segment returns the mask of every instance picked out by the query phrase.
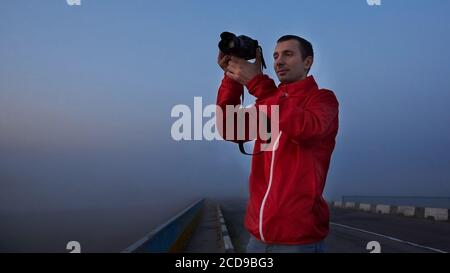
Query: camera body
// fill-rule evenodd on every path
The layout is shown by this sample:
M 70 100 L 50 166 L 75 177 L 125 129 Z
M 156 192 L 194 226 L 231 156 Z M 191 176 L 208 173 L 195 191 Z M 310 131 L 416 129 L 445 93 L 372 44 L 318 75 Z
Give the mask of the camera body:
M 261 54 L 262 68 L 266 68 L 266 65 L 263 56 L 261 47 L 258 43 L 258 41 L 244 35 L 237 36 L 230 32 L 222 32 L 220 36 L 221 39 L 218 45 L 219 49 L 225 54 L 235 56 L 247 60 L 251 60 L 256 58 L 256 52 L 259 47 Z
M 237 36 L 230 32 L 224 32 L 220 34 L 221 40 L 218 45 L 220 50 L 227 55 L 231 55 L 242 58 L 248 60 L 255 59 L 256 55 L 256 51 L 259 46 L 258 41 L 244 35 Z

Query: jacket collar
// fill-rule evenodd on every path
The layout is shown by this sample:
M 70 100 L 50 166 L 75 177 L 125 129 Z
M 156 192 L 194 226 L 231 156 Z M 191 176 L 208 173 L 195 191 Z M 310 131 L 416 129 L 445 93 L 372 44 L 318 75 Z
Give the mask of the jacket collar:
M 279 90 L 288 94 L 289 95 L 293 95 L 295 96 L 305 94 L 315 89 L 318 89 L 318 86 L 313 76 L 311 75 L 312 76 L 308 76 L 304 79 L 294 82 L 286 84 L 281 82 L 278 86 Z

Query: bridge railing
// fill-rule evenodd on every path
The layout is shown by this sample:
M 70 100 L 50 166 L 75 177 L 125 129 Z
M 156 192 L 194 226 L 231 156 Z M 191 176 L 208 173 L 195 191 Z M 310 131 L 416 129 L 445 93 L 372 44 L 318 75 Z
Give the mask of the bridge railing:
M 165 223 L 161 225 L 123 251 L 123 253 L 155 253 L 176 252 L 180 252 L 189 238 L 199 220 L 202 209 L 205 203 L 205 199 L 200 199 L 192 204 Z

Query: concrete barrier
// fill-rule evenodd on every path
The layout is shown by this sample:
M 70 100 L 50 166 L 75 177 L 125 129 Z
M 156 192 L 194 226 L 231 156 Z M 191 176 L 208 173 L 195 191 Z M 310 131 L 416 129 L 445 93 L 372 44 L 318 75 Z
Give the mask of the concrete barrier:
M 344 207 L 347 208 L 355 208 L 356 206 L 355 207 L 355 202 L 345 202 Z
M 201 211 L 206 201 L 202 198 L 185 209 L 168 221 L 151 232 L 123 251 L 123 253 L 154 253 L 177 252 L 181 251 L 187 241 L 192 233 L 200 217 Z
M 385 214 L 389 214 L 391 210 L 391 206 L 389 205 L 379 204 L 377 205 L 376 205 L 375 209 L 376 213 Z
M 425 208 L 424 215 L 425 218 L 429 219 L 429 218 L 433 219 L 437 221 L 447 221 L 448 219 L 448 209 L 438 208 Z
M 404 216 L 413 217 L 415 214 L 415 209 L 417 209 L 413 206 L 398 206 L 396 212 L 394 213 L 399 214 Z
M 234 253 L 235 251 L 234 247 L 232 243 L 231 238 L 229 234 L 228 229 L 225 222 L 220 205 L 217 205 L 217 212 L 219 220 L 221 227 L 220 231 L 224 247 L 226 253 Z
M 343 203 L 342 201 L 336 201 L 332 202 L 333 207 L 344 208 L 349 208 L 351 209 L 356 208 L 362 211 L 383 214 L 394 214 L 401 215 L 409 217 L 432 219 L 436 221 L 450 221 L 449 215 L 450 213 L 450 209 L 444 208 L 428 208 L 411 206 L 401 205 L 400 206 L 394 205 L 378 204 L 360 203 L 347 201 Z
M 424 218 L 425 216 L 425 208 L 421 207 L 416 207 L 414 213 L 414 217 L 419 218 Z
M 388 213 L 392 214 L 396 214 L 398 207 L 397 205 L 390 205 L 390 212 Z
M 368 204 L 362 203 L 360 204 L 359 205 L 359 209 L 363 211 L 371 211 L 371 204 Z

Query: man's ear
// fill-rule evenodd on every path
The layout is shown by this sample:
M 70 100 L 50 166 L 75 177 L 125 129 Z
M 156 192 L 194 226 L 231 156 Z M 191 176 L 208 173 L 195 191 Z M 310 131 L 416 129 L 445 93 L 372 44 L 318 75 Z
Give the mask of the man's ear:
M 304 61 L 304 66 L 305 70 L 310 70 L 312 66 L 313 62 L 314 61 L 312 56 L 308 56 Z

